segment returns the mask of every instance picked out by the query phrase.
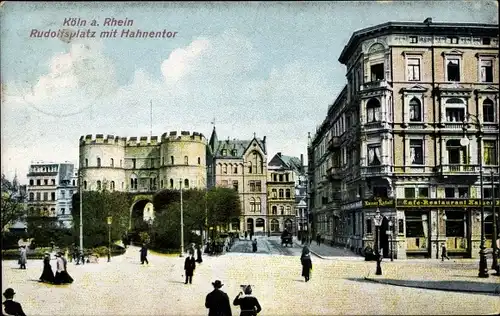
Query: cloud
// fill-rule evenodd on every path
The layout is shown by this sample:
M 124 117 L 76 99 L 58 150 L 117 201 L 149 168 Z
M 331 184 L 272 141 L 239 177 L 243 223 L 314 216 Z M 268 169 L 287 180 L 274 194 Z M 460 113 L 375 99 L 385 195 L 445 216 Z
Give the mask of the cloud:
M 81 135 L 92 134 L 111 134 L 125 137 L 149 135 L 150 125 L 150 101 L 153 106 L 153 136 L 175 130 L 186 130 L 202 132 L 208 138 L 211 131 L 210 123 L 215 116 L 218 134 L 221 139 L 230 138 L 250 139 L 255 131 L 257 137 L 267 136 L 269 157 L 280 151 L 285 154 L 298 156 L 306 152 L 307 134 L 324 118 L 333 93 L 331 84 L 332 69 L 308 60 L 298 60 L 282 65 L 275 65 L 270 69 L 261 66 L 263 56 L 250 40 L 233 30 L 229 30 L 217 36 L 194 39 L 189 45 L 172 50 L 158 66 L 162 76 L 156 77 L 142 69 L 136 69 L 127 85 L 118 86 L 112 61 L 103 54 L 103 47 L 98 44 L 73 43 L 69 52 L 57 54 L 49 60 L 47 73 L 37 78 L 31 90 L 11 95 L 8 99 L 7 111 L 2 115 L 2 141 L 6 141 L 8 149 L 2 151 L 2 157 L 9 162 L 9 171 L 17 167 L 19 176 L 25 175 L 31 160 L 69 160 L 78 163 L 78 140 Z M 68 113 L 73 115 L 51 115 Z

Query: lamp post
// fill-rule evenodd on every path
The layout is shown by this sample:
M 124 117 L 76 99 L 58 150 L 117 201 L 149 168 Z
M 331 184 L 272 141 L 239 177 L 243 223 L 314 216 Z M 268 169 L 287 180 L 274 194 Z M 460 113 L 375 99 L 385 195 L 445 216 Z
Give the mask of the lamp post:
M 469 144 L 469 140 L 466 134 L 467 132 L 467 120 L 472 118 L 476 121 L 474 123 L 478 128 L 478 132 L 477 137 L 478 147 L 479 173 L 480 181 L 481 203 L 481 234 L 480 249 L 479 253 L 480 257 L 479 264 L 479 270 L 478 277 L 483 278 L 489 277 L 488 272 L 487 262 L 485 248 L 485 238 L 484 231 L 485 233 L 484 210 L 483 169 L 482 144 L 481 123 L 479 119 L 476 115 L 468 114 L 466 118 L 463 122 L 463 131 L 464 133 L 463 137 L 460 141 L 460 146 L 467 147 Z
M 180 220 L 181 238 L 181 246 L 180 244 L 181 250 L 180 257 L 183 257 L 184 253 L 184 232 L 183 213 L 183 205 L 182 186 L 182 179 L 179 179 L 180 189 L 180 216 L 181 216 Z
M 81 167 L 79 170 L 79 213 L 80 217 L 79 230 L 79 242 L 80 252 L 83 253 L 83 177 Z
M 376 233 L 375 250 L 377 258 L 376 276 L 377 275 L 382 275 L 381 262 L 381 257 L 379 251 L 379 243 L 380 227 L 382 223 L 382 215 L 381 217 L 379 208 L 377 208 L 375 217 L 374 218 L 374 223 L 376 227 Z
M 391 219 L 388 223 L 389 227 L 389 231 L 388 231 L 390 239 L 390 247 L 391 261 L 394 261 L 393 246 L 393 224 L 394 224 L 392 220 Z
M 497 224 L 496 205 L 495 184 L 494 177 L 494 173 L 492 170 L 491 175 L 492 197 L 492 201 L 493 223 L 492 247 L 493 252 L 492 255 L 492 264 L 491 268 L 492 270 L 496 270 L 495 276 L 500 276 L 500 268 L 498 262 L 498 249 L 497 240 L 498 236 L 497 235 L 498 229 Z
M 108 216 L 107 218 L 108 230 L 108 262 L 112 261 L 111 260 L 111 232 L 112 216 Z

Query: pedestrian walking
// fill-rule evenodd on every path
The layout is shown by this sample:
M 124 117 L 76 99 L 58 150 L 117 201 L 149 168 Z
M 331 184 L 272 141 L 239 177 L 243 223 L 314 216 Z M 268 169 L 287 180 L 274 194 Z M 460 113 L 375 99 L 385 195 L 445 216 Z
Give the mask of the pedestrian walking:
M 194 256 L 196 250 L 195 248 L 195 244 L 193 243 L 191 243 L 188 249 L 188 254 L 189 256 L 192 255 Z
M 244 292 L 240 292 L 233 301 L 233 305 L 240 306 L 241 310 L 240 316 L 256 316 L 262 309 L 256 297 L 252 296 L 252 289 L 250 285 L 245 287 Z M 243 293 L 245 295 L 242 297 Z
M 253 252 L 257 252 L 257 241 L 255 238 L 252 242 L 252 250 Z
M 18 263 L 19 263 L 20 267 L 20 269 L 26 269 L 27 257 L 27 250 L 25 245 L 22 245 L 20 249 L 20 255 Z
M 248 233 L 249 232 L 245 231 L 244 236 L 245 236 L 245 240 L 247 240 Z
M 197 263 L 201 263 L 203 262 L 202 257 L 201 245 L 197 245 L 197 257 L 196 261 Z
M 252 240 L 254 235 L 253 231 L 250 231 L 249 236 L 250 236 L 250 240 Z
M 317 233 L 316 240 L 318 246 L 320 246 L 321 240 L 321 234 L 319 233 Z
M 3 302 L 4 308 L 4 313 L 8 315 L 23 316 L 27 316 L 24 312 L 20 303 L 13 301 L 14 295 L 16 294 L 12 288 L 7 288 L 3 294 L 6 300 Z
M 445 257 L 447 259 L 449 260 L 450 260 L 450 259 L 447 254 L 447 249 L 445 244 L 443 242 L 441 245 L 441 257 L 443 262 Z
M 194 254 L 191 254 L 186 258 L 184 267 L 185 273 L 185 284 L 189 283 L 192 284 L 192 278 L 196 267 L 196 263 L 194 258 Z
M 39 279 L 39 282 L 50 283 L 54 283 L 55 279 L 54 274 L 52 268 L 50 264 L 50 253 L 46 252 L 43 261 L 43 269 L 42 274 Z
M 63 259 L 63 254 L 59 251 L 56 255 L 57 259 L 56 260 L 56 268 L 57 266 L 56 273 L 54 279 L 54 283 L 57 284 L 68 284 L 73 282 L 73 280 L 66 270 L 66 265 L 64 257 Z
M 147 244 L 143 244 L 140 250 L 140 256 L 141 264 L 144 264 L 145 261 L 147 265 L 148 264 L 149 264 L 147 257 L 147 253 L 148 251 L 146 245 Z
M 229 298 L 227 294 L 221 290 L 223 285 L 220 280 L 216 280 L 216 281 L 212 283 L 214 290 L 208 294 L 207 294 L 205 302 L 205 307 L 209 309 L 208 316 L 232 316 Z
M 302 276 L 305 278 L 305 282 L 308 282 L 310 278 L 310 273 L 312 269 L 312 263 L 310 255 L 310 251 L 308 247 L 306 246 L 305 246 L 302 251 L 301 257 L 302 271 Z

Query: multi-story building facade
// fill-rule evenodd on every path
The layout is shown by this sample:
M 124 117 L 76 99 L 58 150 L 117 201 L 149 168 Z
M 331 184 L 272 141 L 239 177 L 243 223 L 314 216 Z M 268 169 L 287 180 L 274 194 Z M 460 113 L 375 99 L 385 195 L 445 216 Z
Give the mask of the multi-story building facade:
M 216 186 L 234 188 L 238 193 L 240 197 L 242 214 L 240 218 L 232 221 L 230 228 L 231 231 L 245 231 L 263 234 L 269 231 L 267 212 L 266 184 L 267 174 L 267 160 L 266 137 L 259 139 L 254 136 L 252 140 L 219 140 L 214 126 L 207 149 L 207 175 L 209 187 Z
M 495 181 L 492 176 L 499 174 L 499 128 L 498 25 L 454 23 L 433 23 L 430 18 L 422 23 L 386 23 L 355 32 L 342 52 L 339 61 L 347 67 L 347 84 L 329 109 L 326 118 L 311 141 L 309 148 L 310 203 L 313 211 L 315 228 L 333 242 L 351 245 L 352 250 L 361 251 L 367 246 L 373 246 L 375 231 L 373 219 L 378 209 L 383 217 L 379 240 L 385 256 L 392 250 L 399 259 L 414 256 L 437 257 L 441 244 L 446 243 L 449 253 L 471 257 L 478 257 L 482 220 L 486 221 L 486 237 L 491 238 L 492 191 L 498 189 L 498 176 Z M 486 218 L 479 216 L 482 207 Z
M 28 210 L 28 217 L 48 217 L 58 221 L 64 227 L 71 227 L 72 223 L 72 197 L 77 188 L 77 172 L 72 163 L 37 163 L 31 165 L 27 174 L 28 180 L 27 192 L 28 200 L 27 204 Z
M 82 182 L 83 190 L 99 191 L 104 190 L 128 192 L 136 194 L 131 209 L 129 229 L 132 228 L 132 213 L 142 213 L 145 220 L 153 218 L 154 211 L 152 202 L 154 192 L 161 189 L 173 189 L 206 188 L 206 145 L 206 139 L 201 133 L 182 131 L 179 136 L 176 131 L 164 133 L 159 142 L 157 136 L 149 137 L 145 136 L 128 138 L 109 135 L 105 138 L 103 134 L 80 136 L 80 175 Z

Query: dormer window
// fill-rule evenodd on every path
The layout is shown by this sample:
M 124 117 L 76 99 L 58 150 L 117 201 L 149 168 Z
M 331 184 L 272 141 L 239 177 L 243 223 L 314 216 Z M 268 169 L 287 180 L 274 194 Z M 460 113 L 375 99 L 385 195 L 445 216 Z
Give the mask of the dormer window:
M 227 156 L 227 150 L 225 149 L 224 148 L 221 152 L 222 156 Z

